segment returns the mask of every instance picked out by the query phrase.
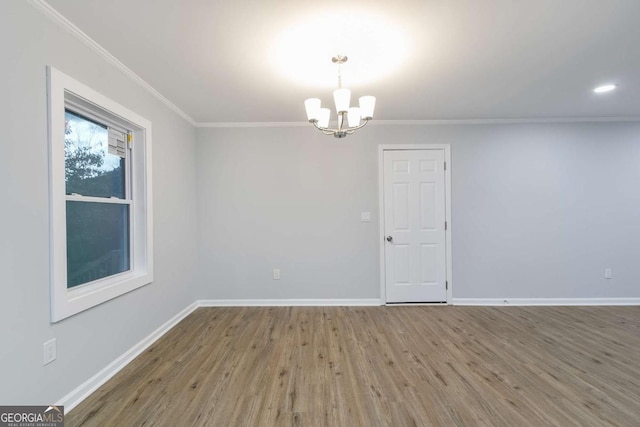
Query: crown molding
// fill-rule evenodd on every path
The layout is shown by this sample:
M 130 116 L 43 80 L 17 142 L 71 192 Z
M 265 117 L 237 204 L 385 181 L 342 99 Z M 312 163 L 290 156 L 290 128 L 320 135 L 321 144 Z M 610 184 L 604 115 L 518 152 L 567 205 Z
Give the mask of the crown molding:
M 560 124 L 565 123 L 595 123 L 618 122 L 640 122 L 640 116 L 621 116 L 619 117 L 578 117 L 556 118 L 525 118 L 503 119 L 447 119 L 425 120 L 374 120 L 369 122 L 368 126 L 435 126 L 458 125 L 513 124 L 541 124 L 556 123 Z M 197 122 L 193 125 L 198 128 L 278 128 L 301 127 L 309 126 L 308 122 Z
M 305 127 L 309 126 L 309 122 L 197 122 L 193 125 L 198 128 L 277 128 L 300 127 Z
M 70 21 L 56 10 L 44 0 L 28 0 L 34 7 L 40 11 L 51 20 L 70 33 L 80 41 L 122 72 L 142 88 L 180 116 L 193 126 L 196 126 L 196 121 L 185 112 L 155 89 L 138 75 Z
M 383 120 L 371 121 L 369 125 L 396 125 L 408 126 L 415 125 L 423 126 L 428 125 L 472 125 L 495 124 L 525 124 L 548 123 L 580 123 L 603 122 L 640 122 L 640 116 L 617 116 L 615 117 L 568 117 L 546 118 L 522 118 L 500 119 L 445 119 L 423 120 Z

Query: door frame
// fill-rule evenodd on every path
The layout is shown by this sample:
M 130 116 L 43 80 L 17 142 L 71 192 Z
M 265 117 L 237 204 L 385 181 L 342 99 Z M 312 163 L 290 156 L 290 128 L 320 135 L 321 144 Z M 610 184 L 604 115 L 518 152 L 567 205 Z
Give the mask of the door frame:
M 386 296 L 385 242 L 384 192 L 384 151 L 417 150 L 444 150 L 444 155 L 446 164 L 445 177 L 445 219 L 447 222 L 447 229 L 445 233 L 446 255 L 445 253 L 446 265 L 446 279 L 448 283 L 448 288 L 446 294 L 446 303 L 451 305 L 452 301 L 453 280 L 452 275 L 452 231 L 453 227 L 451 217 L 451 155 L 450 144 L 378 144 L 378 173 L 379 229 L 380 267 L 380 301 L 381 305 L 387 305 Z

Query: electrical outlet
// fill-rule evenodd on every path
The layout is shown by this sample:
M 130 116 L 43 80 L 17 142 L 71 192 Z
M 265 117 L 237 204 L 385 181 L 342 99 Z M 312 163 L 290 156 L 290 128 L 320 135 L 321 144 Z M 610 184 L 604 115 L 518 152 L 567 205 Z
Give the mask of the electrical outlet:
M 273 280 L 280 280 L 280 269 L 273 269 Z
M 361 222 L 370 222 L 371 220 L 371 212 L 362 212 L 361 215 Z
M 605 279 L 612 279 L 612 269 L 610 268 L 606 268 L 604 274 Z
M 43 344 L 43 365 L 46 365 L 56 360 L 57 354 L 57 347 L 56 340 L 55 338 L 48 341 Z

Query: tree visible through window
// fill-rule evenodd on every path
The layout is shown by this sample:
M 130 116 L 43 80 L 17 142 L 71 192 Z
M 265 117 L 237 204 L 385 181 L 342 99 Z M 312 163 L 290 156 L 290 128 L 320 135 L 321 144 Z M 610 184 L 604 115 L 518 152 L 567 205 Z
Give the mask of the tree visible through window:
M 129 205 L 117 203 L 127 199 L 126 184 L 126 150 L 120 155 L 114 154 L 117 150 L 109 146 L 109 132 L 107 126 L 93 121 L 67 110 L 65 114 L 65 177 L 66 193 L 68 197 L 66 204 L 67 240 L 67 284 L 69 288 L 126 271 L 130 269 L 129 244 Z M 109 200 L 95 199 L 104 198 Z

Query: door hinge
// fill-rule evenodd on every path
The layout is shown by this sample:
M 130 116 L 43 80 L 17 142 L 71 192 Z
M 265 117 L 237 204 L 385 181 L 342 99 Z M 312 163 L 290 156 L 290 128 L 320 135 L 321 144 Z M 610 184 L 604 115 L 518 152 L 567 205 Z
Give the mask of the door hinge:
M 448 281 L 445 282 L 446 288 L 447 291 L 448 289 Z
M 447 164 L 445 160 L 444 165 L 444 169 L 446 172 L 447 168 Z
M 127 146 L 131 151 L 132 147 L 133 136 L 132 132 L 128 132 L 127 137 Z
M 446 232 L 448 228 L 448 226 L 447 221 L 445 221 L 444 228 Z

